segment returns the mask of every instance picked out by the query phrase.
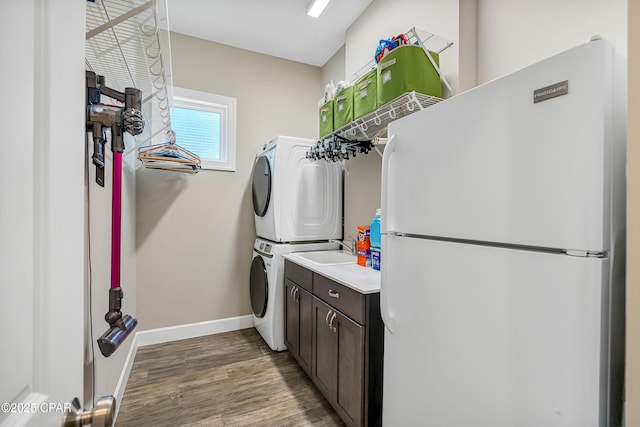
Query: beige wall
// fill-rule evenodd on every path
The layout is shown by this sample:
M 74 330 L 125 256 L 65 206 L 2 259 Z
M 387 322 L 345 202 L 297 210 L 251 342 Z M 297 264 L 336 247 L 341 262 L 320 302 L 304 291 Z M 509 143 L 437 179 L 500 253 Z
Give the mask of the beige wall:
M 345 80 L 345 46 L 343 45 L 321 69 L 321 86 L 318 98 L 320 99 L 324 92 L 325 85 L 332 81 L 336 83 L 341 80 Z
M 612 0 L 604 2 L 600 0 L 539 0 L 535 1 L 523 0 L 478 0 L 477 69 L 479 83 L 484 83 L 587 41 L 590 36 L 597 34 L 604 36 L 624 55 L 627 49 L 627 0 Z
M 344 236 L 345 240 L 354 240 L 357 235 L 357 225 L 369 225 L 375 213 L 375 209 L 380 208 L 381 168 L 381 157 L 376 151 L 372 151 L 366 155 L 362 154 L 345 162 L 344 175 L 345 175 L 344 184 L 344 209 L 345 213 L 344 222 Z
M 350 80 L 358 70 L 373 58 L 379 40 L 408 30 L 414 27 L 435 34 L 455 43 L 440 56 L 440 64 L 443 72 L 451 84 L 455 93 L 473 86 L 475 82 L 475 26 L 476 0 L 374 0 L 371 4 L 347 31 L 346 44 L 346 75 Z M 460 53 L 466 54 L 463 58 Z
M 640 249 L 640 190 L 640 123 L 637 119 L 640 115 L 640 44 L 640 2 L 634 1 L 629 1 L 629 106 L 628 141 L 628 167 L 627 196 L 628 203 L 627 226 L 627 338 L 626 377 L 626 427 L 640 427 Z
M 319 68 L 234 48 L 178 34 L 171 33 L 174 86 L 237 97 L 237 172 L 202 171 L 196 175 L 180 175 L 162 171 L 139 169 L 137 175 L 137 303 L 140 328 L 147 329 L 250 314 L 249 293 L 249 273 L 255 232 L 251 196 L 250 177 L 255 154 L 260 147 L 278 134 L 313 138 L 318 134 L 317 109 L 321 73 Z

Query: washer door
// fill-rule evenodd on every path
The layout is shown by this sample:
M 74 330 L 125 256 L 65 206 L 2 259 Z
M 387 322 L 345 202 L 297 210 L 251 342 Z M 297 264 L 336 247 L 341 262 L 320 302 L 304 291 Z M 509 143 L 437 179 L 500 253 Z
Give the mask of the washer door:
M 268 280 L 266 267 L 262 257 L 258 255 L 253 258 L 250 274 L 250 296 L 253 313 L 259 318 L 263 318 L 267 310 L 268 298 Z
M 252 175 L 252 179 L 253 183 L 252 188 L 253 206 L 255 214 L 262 217 L 266 214 L 269 206 L 271 191 L 271 168 L 268 159 L 264 156 L 259 156 L 254 165 Z

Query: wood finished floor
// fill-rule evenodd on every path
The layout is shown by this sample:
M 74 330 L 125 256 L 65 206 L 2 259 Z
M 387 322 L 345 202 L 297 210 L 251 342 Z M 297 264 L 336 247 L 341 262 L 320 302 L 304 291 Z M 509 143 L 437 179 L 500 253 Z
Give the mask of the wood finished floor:
M 138 349 L 116 423 L 116 427 L 163 427 L 250 426 L 343 426 L 342 421 L 288 352 L 275 353 L 270 350 L 254 328 L 146 347 Z

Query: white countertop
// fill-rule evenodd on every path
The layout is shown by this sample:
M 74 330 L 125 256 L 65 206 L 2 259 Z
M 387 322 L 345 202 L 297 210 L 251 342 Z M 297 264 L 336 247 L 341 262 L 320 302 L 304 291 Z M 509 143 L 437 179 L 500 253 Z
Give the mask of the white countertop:
M 343 285 L 353 289 L 363 294 L 367 294 L 380 292 L 380 271 L 367 267 L 361 266 L 354 262 L 353 264 L 319 264 L 297 255 L 300 253 L 283 254 L 284 258 L 335 281 Z

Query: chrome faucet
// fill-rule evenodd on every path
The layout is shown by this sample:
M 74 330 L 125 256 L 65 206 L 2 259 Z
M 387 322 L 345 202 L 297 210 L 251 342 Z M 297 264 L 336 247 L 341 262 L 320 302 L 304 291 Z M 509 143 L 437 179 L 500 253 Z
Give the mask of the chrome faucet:
M 342 241 L 338 240 L 330 239 L 329 242 L 334 243 L 336 243 L 340 245 L 347 250 L 353 255 L 356 255 L 357 251 L 356 250 L 356 242 L 355 240 L 351 240 L 351 245 L 346 244 Z

